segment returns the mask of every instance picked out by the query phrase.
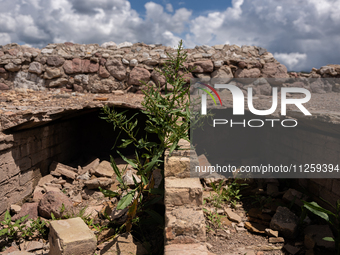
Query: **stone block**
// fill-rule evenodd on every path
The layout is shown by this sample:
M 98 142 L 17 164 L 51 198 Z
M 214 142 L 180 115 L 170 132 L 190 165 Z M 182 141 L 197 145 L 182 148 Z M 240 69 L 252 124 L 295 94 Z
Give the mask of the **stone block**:
M 32 165 L 33 166 L 44 160 L 48 159 L 50 156 L 50 151 L 48 150 L 44 150 L 40 151 L 31 155 Z
M 52 221 L 50 224 L 50 231 L 49 236 L 50 250 L 49 254 L 52 255 L 91 255 L 95 252 L 97 245 L 97 241 L 95 236 L 80 217 L 64 220 Z
M 224 211 L 229 219 L 234 222 L 240 223 L 242 220 L 242 218 L 236 213 L 231 209 L 229 208 L 224 208 Z
M 10 135 L 0 134 L 0 142 L 5 142 L 9 143 L 10 142 L 14 142 L 14 139 L 13 135 Z
M 313 178 L 315 179 L 310 180 L 318 184 L 326 189 L 330 191 L 332 190 L 333 183 L 333 179 L 319 179 Z
M 17 188 L 19 185 L 19 175 L 17 175 L 10 178 L 9 178 L 4 182 L 0 184 L 0 197 L 2 198 L 7 195 L 7 194 L 12 192 L 17 189 Z
M 165 235 L 166 243 L 191 243 L 204 242 L 206 239 L 206 229 L 205 220 L 202 208 L 190 208 L 178 207 L 171 211 L 167 209 L 165 216 Z
M 11 143 L 0 143 L 0 151 L 3 151 L 9 149 L 13 147 L 13 144 Z
M 283 200 L 287 201 L 288 203 L 292 203 L 290 202 L 294 201 L 294 204 L 298 205 L 299 207 L 303 206 L 303 204 L 302 200 L 307 200 L 308 197 L 300 192 L 294 189 L 288 189 L 283 196 Z
M 29 215 L 28 219 L 37 219 L 38 215 L 38 203 L 24 203 L 20 211 L 21 212 L 17 214 L 12 217 L 12 220 L 15 221 L 27 215 Z
M 95 167 L 96 169 L 97 167 L 100 163 L 100 162 L 99 158 L 96 158 L 96 159 L 92 161 L 92 162 L 87 165 L 83 167 L 81 172 L 79 172 L 80 175 L 85 174 L 83 173 L 94 171 Z
M 34 181 L 36 184 L 41 177 L 41 173 L 39 168 L 32 168 L 27 171 L 21 172 L 20 175 L 19 183 L 21 186 L 26 184 L 26 183 L 30 181 Z
M 198 178 L 187 178 L 183 179 L 175 178 L 165 178 L 165 205 L 168 207 L 185 205 L 186 206 L 201 206 L 203 203 L 203 197 L 202 186 Z
M 328 225 L 310 225 L 305 228 L 304 232 L 305 236 L 305 244 L 306 242 L 308 243 L 312 246 L 313 241 L 318 246 L 320 246 L 329 249 L 333 249 L 335 248 L 335 244 L 336 243 L 328 241 L 322 239 L 326 237 L 330 237 L 334 238 L 332 231 Z M 308 248 L 312 249 L 314 247 L 307 247 Z M 307 240 L 310 239 L 312 240 Z
M 1 165 L 0 166 L 0 183 L 1 183 L 7 179 L 17 175 L 20 171 L 20 168 L 15 165 L 15 163 L 14 163 L 10 162 L 12 163 Z
M 22 172 L 23 171 L 27 170 L 32 166 L 32 162 L 31 158 L 27 157 L 25 157 L 21 159 L 16 162 L 16 163 Z
M 8 199 L 5 197 L 1 199 L 0 208 L 0 215 L 2 215 L 8 208 Z M 1 220 L 3 219 L 2 217 Z
M 94 174 L 99 177 L 105 177 L 110 178 L 115 174 L 110 162 L 106 161 L 102 161 L 94 170 Z
M 207 255 L 209 254 L 207 249 L 206 245 L 198 243 L 196 244 L 174 244 L 166 245 L 164 255 Z
M 71 179 L 76 179 L 77 175 L 78 177 L 77 171 L 78 173 L 78 169 L 74 168 L 68 166 L 57 162 L 53 162 L 50 166 L 50 171 L 52 175 L 59 176 L 61 175 Z
M 164 172 L 164 176 L 167 177 L 187 178 L 191 177 L 190 176 L 190 160 L 188 157 L 174 156 L 166 156 L 165 159 Z
M 141 243 L 137 241 L 133 240 L 133 236 L 129 233 L 130 234 L 124 234 L 116 238 L 108 243 L 105 247 L 109 247 L 110 248 L 104 248 L 101 253 L 99 254 L 104 254 L 104 249 L 105 249 L 105 254 L 110 255 L 108 254 L 116 255 L 114 254 L 127 255 L 132 255 L 130 254 L 139 255 L 144 255 L 148 254 L 147 252 Z
M 284 237 L 289 238 L 295 238 L 297 233 L 297 231 L 298 217 L 292 212 L 288 209 L 289 208 L 279 206 L 276 212 L 271 221 L 270 226 L 271 229 L 279 231 Z

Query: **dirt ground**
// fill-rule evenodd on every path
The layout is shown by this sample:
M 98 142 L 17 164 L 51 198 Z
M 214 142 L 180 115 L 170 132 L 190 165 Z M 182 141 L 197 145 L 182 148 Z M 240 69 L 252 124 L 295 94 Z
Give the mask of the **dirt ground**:
M 207 188 L 203 195 L 206 202 L 203 207 L 208 209 L 208 211 L 215 211 L 221 216 L 221 225 L 219 226 L 212 224 L 211 217 L 205 210 L 207 230 L 207 244 L 209 251 L 217 255 L 285 255 L 294 254 L 298 255 L 302 254 L 315 255 L 336 255 L 334 250 L 315 245 L 313 249 L 307 249 L 305 243 L 305 235 L 302 226 L 298 227 L 298 236 L 293 239 L 285 238 L 280 231 L 278 235 L 281 242 L 273 242 L 274 237 L 270 237 L 267 233 L 255 233 L 251 231 L 246 226 L 250 221 L 255 227 L 254 218 L 249 218 L 252 214 L 249 212 L 255 208 L 259 211 L 265 212 L 268 217 L 267 222 L 261 220 L 261 224 L 266 228 L 270 228 L 270 221 L 279 205 L 289 207 L 291 206 L 281 199 L 282 195 L 275 198 L 269 198 L 263 191 L 261 195 L 267 204 L 259 204 L 254 197 L 255 193 L 249 195 L 249 192 L 245 191 L 243 196 L 236 206 L 231 206 L 230 203 L 224 202 L 221 207 L 222 209 L 217 208 L 208 200 L 214 192 Z M 241 219 L 241 223 L 233 222 L 226 213 L 225 208 L 231 208 Z M 309 218 L 309 225 L 317 224 L 318 225 L 326 224 L 326 222 L 315 216 L 308 214 Z M 291 209 L 297 215 L 301 214 L 298 207 L 292 207 Z

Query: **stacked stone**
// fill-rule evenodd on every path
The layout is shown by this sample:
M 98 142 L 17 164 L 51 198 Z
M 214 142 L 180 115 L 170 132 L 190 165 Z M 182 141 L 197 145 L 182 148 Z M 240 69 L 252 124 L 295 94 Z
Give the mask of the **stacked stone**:
M 300 73 L 293 72 L 289 73 L 290 77 L 296 78 L 300 83 L 300 86 L 303 86 L 311 90 L 311 92 L 320 94 L 332 92 L 340 92 L 340 80 L 339 82 L 340 74 L 340 65 L 331 64 L 326 66 L 322 66 L 320 69 L 312 68 L 311 72 L 307 73 L 299 72 Z
M 306 73 L 298 72 L 300 73 L 292 72 L 291 71 L 290 76 L 296 77 L 315 78 L 340 78 L 340 65 L 330 64 L 331 65 L 322 66 L 320 69 L 314 68 L 313 67 L 310 73 Z
M 56 44 L 50 44 L 41 50 L 13 43 L 0 47 L 0 90 L 20 88 L 27 88 L 35 90 L 62 88 L 72 91 L 96 93 L 110 93 L 117 90 L 123 90 L 129 92 L 140 93 L 144 82 L 164 89 L 166 81 L 165 77 L 159 74 L 155 69 L 160 69 L 170 56 L 176 56 L 176 49 L 158 44 L 130 43 L 126 42 L 117 45 L 113 42 L 108 42 L 100 46 L 96 44 L 83 45 L 70 43 Z M 340 92 L 340 84 L 337 79 L 329 80 L 331 78 L 340 78 L 340 65 L 332 65 L 324 66 L 319 69 L 313 68 L 310 73 L 287 73 L 287 68 L 274 59 L 273 55 L 261 47 L 251 46 L 223 45 L 207 46 L 197 46 L 193 49 L 185 49 L 188 55 L 186 66 L 192 72 L 185 75 L 187 82 L 192 78 L 198 78 L 202 81 L 216 83 L 225 83 L 234 78 L 269 78 L 280 79 L 280 83 L 274 82 L 274 86 L 295 86 L 307 88 L 316 93 Z M 264 83 L 258 82 L 255 87 L 266 84 L 266 88 L 255 89 L 257 94 L 270 95 L 271 89 L 268 82 Z M 317 78 L 328 78 L 327 82 Z
M 16 43 L 0 46 L 0 89 L 28 88 L 36 90 L 59 88 L 64 88 L 78 92 L 107 93 L 117 90 L 123 90 L 140 93 L 140 88 L 144 84 L 140 81 L 164 88 L 166 82 L 165 77 L 159 74 L 155 69 L 160 68 L 169 58 L 168 53 L 171 57 L 176 55 L 176 49 L 158 44 L 150 45 L 142 43 L 124 43 L 117 45 L 111 42 L 101 45 L 95 44 L 83 45 L 70 43 L 56 44 L 50 44 L 41 50 L 15 44 Z M 184 50 L 188 53 L 187 67 L 194 70 L 185 76 L 189 83 L 190 78 L 213 79 L 223 82 L 231 78 L 256 78 L 260 77 L 281 78 L 288 77 L 287 69 L 275 60 L 272 54 L 262 48 L 253 46 L 217 45 L 212 47 L 203 45 Z
M 165 164 L 164 168 L 165 186 L 165 195 L 164 199 L 165 207 L 165 255 L 182 254 L 201 254 L 207 255 L 208 251 L 205 243 L 206 239 L 205 219 L 203 213 L 202 207 L 203 203 L 203 190 L 199 178 L 190 178 L 190 157 L 194 154 L 197 156 L 194 150 L 190 150 L 190 145 L 186 140 L 182 140 L 178 143 L 182 150 L 174 151 L 170 157 L 168 149 L 165 153 Z

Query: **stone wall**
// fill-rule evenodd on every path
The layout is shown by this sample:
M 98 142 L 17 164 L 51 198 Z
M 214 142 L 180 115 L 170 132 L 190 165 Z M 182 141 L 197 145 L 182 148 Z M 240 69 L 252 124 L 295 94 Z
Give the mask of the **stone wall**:
M 53 121 L 46 125 L 39 127 L 21 130 L 8 134 L 0 133 L 0 194 L 1 198 L 0 209 L 0 216 L 13 204 L 20 203 L 27 197 L 31 195 L 40 178 L 50 172 L 49 167 L 53 161 L 64 163 L 78 163 L 73 167 L 87 163 L 87 161 L 91 161 L 92 157 L 108 160 L 110 154 L 116 156 L 111 149 L 115 141 L 118 131 L 114 132 L 112 126 L 105 121 L 99 118 L 100 108 L 86 111 L 79 111 L 77 115 L 69 119 Z M 121 152 L 127 155 L 134 153 L 127 148 Z
M 16 133 L 9 135 L 0 135 L 0 194 L 1 198 L 0 209 L 0 215 L 9 208 L 10 205 L 17 203 L 32 194 L 35 187 L 42 175 L 47 174 L 50 163 L 54 160 L 59 161 L 66 161 L 72 154 L 72 150 L 78 141 L 74 140 L 74 129 L 71 122 L 67 123 L 62 123 L 55 125 L 42 127 Z
M 316 130 L 311 130 L 295 129 L 293 133 L 291 130 L 280 129 L 272 132 L 268 132 L 265 134 L 264 145 L 265 150 L 262 152 L 266 154 L 267 162 L 276 165 L 287 165 L 292 163 L 297 165 L 312 164 L 331 164 L 340 166 L 340 138 L 339 134 L 321 132 Z M 323 199 L 335 206 L 340 196 L 340 183 L 339 179 L 329 178 L 329 174 L 327 179 L 310 178 L 312 179 L 303 178 L 297 179 L 293 181 L 298 189 L 304 188 L 312 197 L 314 201 L 330 210 L 334 210 L 329 205 L 321 200 Z M 334 176 L 340 176 L 339 172 L 334 171 Z M 326 175 L 318 174 L 319 178 Z M 314 176 L 318 176 L 316 172 Z
M 142 84 L 140 81 L 150 82 L 160 87 L 164 87 L 165 78 L 153 69 L 161 67 L 169 58 L 168 53 L 171 57 L 176 55 L 176 50 L 170 47 L 159 45 L 148 45 L 141 43 L 123 43 L 118 45 L 112 43 L 104 43 L 101 47 L 97 44 L 83 45 L 70 43 L 56 44 L 50 44 L 42 49 L 37 49 L 18 45 L 14 43 L 0 47 L 0 90 L 20 88 L 29 88 L 35 90 L 39 90 L 61 88 L 81 92 L 85 91 L 93 93 L 109 93 L 116 90 L 141 93 L 140 89 Z M 310 74 L 292 73 L 288 74 L 286 67 L 274 59 L 273 55 L 261 47 L 229 45 L 217 45 L 212 47 L 208 46 L 197 46 L 193 49 L 185 49 L 188 54 L 187 65 L 189 69 L 195 68 L 192 72 L 186 75 L 186 79 L 195 77 L 203 80 L 213 78 L 225 83 L 232 78 L 257 78 L 261 77 L 272 78 L 279 78 L 300 77 L 305 86 L 310 87 L 308 78 L 331 77 L 340 77 L 340 66 L 336 65 L 327 66 L 320 69 L 313 69 Z M 332 83 L 330 88 L 320 89 L 320 93 L 335 91 L 340 91 L 340 85 Z
M 199 178 L 190 178 L 190 158 L 196 156 L 195 150 L 190 150 L 190 143 L 182 139 L 178 144 L 181 150 L 176 150 L 169 156 L 169 149 L 165 153 L 164 171 L 165 183 L 165 193 L 164 197 L 165 211 L 165 255 L 187 254 L 208 255 L 208 251 L 206 245 L 206 229 L 205 220 L 202 207 L 203 205 L 203 188 Z

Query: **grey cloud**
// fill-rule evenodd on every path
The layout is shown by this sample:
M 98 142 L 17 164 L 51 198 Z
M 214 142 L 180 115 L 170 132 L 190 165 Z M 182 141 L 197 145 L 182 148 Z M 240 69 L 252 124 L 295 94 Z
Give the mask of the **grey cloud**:
M 88 1 L 80 0 L 69 0 L 72 5 L 72 7 L 75 11 L 77 13 L 89 15 L 93 15 L 99 13 L 98 9 L 101 9 L 105 11 L 111 11 L 113 10 L 120 11 L 123 9 L 120 7 L 124 6 L 124 5 L 126 1 L 122 0 L 86 0 Z

